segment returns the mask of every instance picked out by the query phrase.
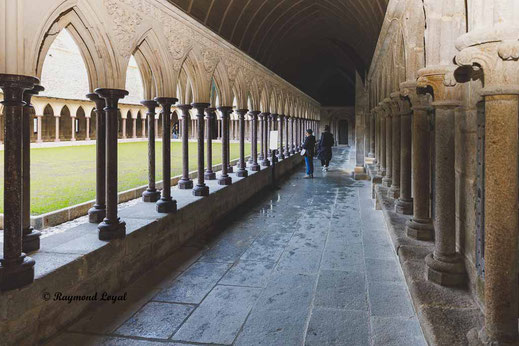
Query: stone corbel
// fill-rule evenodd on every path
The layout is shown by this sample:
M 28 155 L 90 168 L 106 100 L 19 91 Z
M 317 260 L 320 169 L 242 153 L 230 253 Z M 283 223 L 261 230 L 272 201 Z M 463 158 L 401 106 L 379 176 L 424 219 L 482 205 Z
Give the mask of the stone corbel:
M 433 105 L 436 107 L 458 107 L 461 103 L 461 87 L 457 82 L 455 75 L 456 66 L 436 66 L 424 68 L 418 71 L 419 77 L 417 83 L 418 88 L 427 89 L 429 87 L 434 100 Z

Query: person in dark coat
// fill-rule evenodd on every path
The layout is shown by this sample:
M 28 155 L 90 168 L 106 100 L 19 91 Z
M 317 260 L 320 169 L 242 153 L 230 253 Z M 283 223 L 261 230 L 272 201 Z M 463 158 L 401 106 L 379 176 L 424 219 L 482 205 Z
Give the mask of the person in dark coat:
M 330 132 L 330 127 L 326 124 L 324 131 L 321 136 L 318 146 L 318 157 L 321 161 L 323 171 L 328 171 L 329 164 L 332 158 L 332 148 L 335 142 L 333 136 Z
M 306 175 L 304 179 L 313 178 L 314 167 L 313 166 L 313 160 L 315 152 L 315 148 L 316 140 L 312 130 L 308 129 L 306 133 L 305 139 L 302 147 L 305 151 L 304 155 L 306 166 Z

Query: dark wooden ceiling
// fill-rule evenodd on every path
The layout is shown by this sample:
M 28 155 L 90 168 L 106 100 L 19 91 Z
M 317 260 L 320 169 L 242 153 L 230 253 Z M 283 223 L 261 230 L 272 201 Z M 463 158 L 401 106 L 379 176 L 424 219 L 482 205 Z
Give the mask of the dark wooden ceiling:
M 383 20 L 388 0 L 169 0 L 169 1 L 254 58 L 325 105 L 341 106 L 354 104 L 355 74 L 356 69 L 362 76 L 369 67 Z

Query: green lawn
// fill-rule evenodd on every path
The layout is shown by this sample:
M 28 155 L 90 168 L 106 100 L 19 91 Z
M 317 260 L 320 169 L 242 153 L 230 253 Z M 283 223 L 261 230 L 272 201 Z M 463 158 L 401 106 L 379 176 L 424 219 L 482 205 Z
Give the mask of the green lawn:
M 79 146 L 31 149 L 31 214 L 38 215 L 87 201 L 95 199 L 95 145 Z M 143 142 L 119 143 L 118 175 L 119 179 L 118 190 L 122 191 L 147 184 L 147 143 Z M 181 143 L 175 141 L 172 145 L 172 176 L 181 174 Z M 156 142 L 156 181 L 162 180 L 162 142 Z M 189 142 L 189 160 L 190 170 L 197 170 L 197 143 Z M 221 143 L 213 143 L 213 164 L 221 163 Z M 3 212 L 3 176 L 4 172 L 3 167 L 0 171 L 1 178 L 0 193 L 0 212 Z M 231 142 L 231 158 L 239 158 L 239 144 Z M 4 152 L 0 151 L 0 164 L 3 165 Z M 246 155 L 250 154 L 250 144 L 246 145 Z

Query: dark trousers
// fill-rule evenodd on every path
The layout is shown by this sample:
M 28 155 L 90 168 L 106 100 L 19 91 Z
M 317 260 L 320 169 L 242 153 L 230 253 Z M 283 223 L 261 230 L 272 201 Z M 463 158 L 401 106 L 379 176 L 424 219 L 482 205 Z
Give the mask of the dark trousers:
M 321 165 L 324 166 L 328 167 L 330 162 L 330 160 L 321 160 Z

